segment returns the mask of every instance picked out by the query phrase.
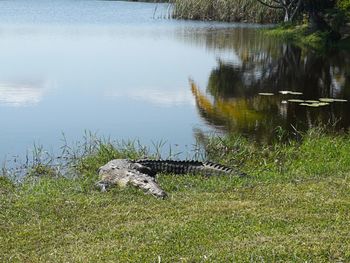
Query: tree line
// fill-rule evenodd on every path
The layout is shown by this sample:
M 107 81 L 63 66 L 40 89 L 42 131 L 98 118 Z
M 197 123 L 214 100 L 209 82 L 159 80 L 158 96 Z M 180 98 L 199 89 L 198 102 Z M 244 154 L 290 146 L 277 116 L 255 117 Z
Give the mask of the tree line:
M 318 30 L 325 31 L 336 31 L 337 27 L 343 23 L 344 24 L 349 16 L 350 8 L 350 0 L 255 0 L 263 5 L 269 8 L 283 10 L 284 14 L 284 22 L 293 22 L 307 18 L 310 29 L 314 31 Z

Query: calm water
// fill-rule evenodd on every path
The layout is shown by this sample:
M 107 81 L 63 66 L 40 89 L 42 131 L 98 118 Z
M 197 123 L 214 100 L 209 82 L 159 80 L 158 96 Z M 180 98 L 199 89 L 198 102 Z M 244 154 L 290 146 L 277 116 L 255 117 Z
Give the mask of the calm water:
M 274 127 L 281 126 L 290 129 L 291 125 L 304 130 L 319 120 L 336 122 L 337 128 L 346 128 L 350 125 L 349 106 L 348 102 L 337 102 L 321 108 L 314 108 L 281 102 L 294 97 L 272 96 L 259 96 L 258 92 L 272 92 L 276 94 L 281 90 L 302 91 L 301 99 L 316 99 L 323 97 L 350 98 L 350 55 L 345 52 L 335 52 L 321 56 L 303 51 L 298 48 L 262 37 L 252 25 L 180 21 L 165 19 L 169 13 L 168 5 L 87 0 L 37 1 L 0 1 L 0 117 L 2 124 L 0 135 L 0 159 L 25 152 L 32 148 L 34 141 L 56 151 L 61 144 L 62 132 L 71 141 L 79 140 L 86 129 L 118 140 L 137 139 L 148 145 L 164 139 L 178 151 L 187 151 L 202 132 L 214 131 L 237 132 L 261 139 L 270 138 Z
M 282 135 L 295 137 L 311 128 L 321 124 L 334 131 L 348 131 L 350 123 L 350 55 L 348 51 L 331 50 L 322 54 L 305 50 L 287 43 L 282 43 L 272 39 L 266 39 L 260 34 L 252 33 L 250 29 L 243 29 L 240 33 L 224 34 L 225 30 L 219 29 L 209 37 L 205 35 L 206 45 L 214 49 L 232 49 L 237 58 L 233 60 L 218 59 L 217 64 L 209 74 L 207 83 L 203 91 L 194 81 L 192 85 L 192 90 L 200 116 L 211 126 L 226 132 L 243 134 L 259 141 L 268 142 Z M 275 127 L 281 127 L 285 132 L 281 133 L 280 129 Z M 290 94 L 291 90 L 298 94 Z

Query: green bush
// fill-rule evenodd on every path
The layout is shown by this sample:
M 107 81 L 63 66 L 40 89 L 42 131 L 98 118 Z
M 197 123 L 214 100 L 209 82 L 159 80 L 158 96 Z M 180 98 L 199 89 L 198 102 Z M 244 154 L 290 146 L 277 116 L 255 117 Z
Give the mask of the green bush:
M 338 8 L 339 8 L 345 11 L 350 11 L 350 0 L 338 0 L 337 4 Z

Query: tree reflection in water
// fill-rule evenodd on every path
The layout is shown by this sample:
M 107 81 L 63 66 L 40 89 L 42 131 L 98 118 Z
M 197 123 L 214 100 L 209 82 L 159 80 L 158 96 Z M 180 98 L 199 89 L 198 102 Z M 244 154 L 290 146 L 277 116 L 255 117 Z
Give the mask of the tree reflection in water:
M 245 41 L 244 38 L 238 38 L 225 39 L 230 46 L 224 46 L 225 41 L 216 33 L 217 40 L 212 36 L 205 43 L 211 48 L 231 48 L 239 58 L 239 62 L 232 63 L 218 59 L 218 65 L 210 74 L 206 91 L 201 91 L 194 81 L 190 81 L 192 92 L 195 98 L 200 115 L 210 124 L 226 132 L 236 132 L 250 136 L 259 141 L 269 141 L 274 137 L 274 128 L 281 126 L 284 130 L 292 132 L 295 128 L 299 131 L 305 131 L 311 127 L 320 124 L 329 124 L 337 130 L 348 129 L 350 125 L 350 102 L 333 102 L 326 106 L 318 107 L 312 107 L 302 106 L 294 102 L 285 102 L 289 99 L 316 100 L 320 98 L 333 98 L 350 99 L 350 54 L 345 51 L 331 51 L 326 54 L 318 54 L 314 52 L 305 50 L 287 43 L 279 43 L 263 39 L 261 34 L 256 34 Z M 278 92 L 284 90 L 301 92 L 303 95 L 283 95 Z M 260 96 L 260 92 L 270 92 L 276 94 L 272 96 Z M 229 38 L 226 33 L 223 38 Z

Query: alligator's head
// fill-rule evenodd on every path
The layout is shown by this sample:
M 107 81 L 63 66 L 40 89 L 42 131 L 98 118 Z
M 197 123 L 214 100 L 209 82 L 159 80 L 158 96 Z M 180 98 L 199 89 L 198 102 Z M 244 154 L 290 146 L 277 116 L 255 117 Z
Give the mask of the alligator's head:
M 141 176 L 135 176 L 134 172 L 131 177 L 130 175 L 129 183 L 139 188 L 140 188 L 147 193 L 151 194 L 156 197 L 159 198 L 166 198 L 167 196 L 166 192 L 159 186 L 153 177 L 140 173 Z

